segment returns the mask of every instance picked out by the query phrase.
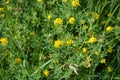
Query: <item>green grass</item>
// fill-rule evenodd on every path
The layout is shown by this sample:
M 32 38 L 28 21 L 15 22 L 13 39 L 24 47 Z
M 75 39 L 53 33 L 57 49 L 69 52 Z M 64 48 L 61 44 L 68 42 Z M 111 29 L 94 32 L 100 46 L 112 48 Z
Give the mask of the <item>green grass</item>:
M 120 7 L 119 0 L 83 0 L 85 1 L 79 0 L 42 0 L 42 2 L 38 2 L 37 0 L 10 0 L 7 2 L 5 2 L 9 0 L 1 0 L 0 3 L 0 76 L 1 80 L 119 80 L 120 78 Z

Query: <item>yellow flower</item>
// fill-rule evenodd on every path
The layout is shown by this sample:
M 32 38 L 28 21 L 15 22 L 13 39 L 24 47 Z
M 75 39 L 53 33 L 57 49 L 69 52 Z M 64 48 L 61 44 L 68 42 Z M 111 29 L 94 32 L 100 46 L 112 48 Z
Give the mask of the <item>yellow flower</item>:
M 108 15 L 106 16 L 111 17 L 112 15 L 112 13 L 108 13 Z
M 85 24 L 85 20 L 81 20 L 80 23 L 81 24 Z
M 74 40 L 71 39 L 67 40 L 66 44 L 69 46 L 70 45 L 74 42 L 72 41 Z
M 89 37 L 88 43 L 93 43 L 97 41 L 97 40 L 93 35 L 90 39 Z
M 83 26 L 84 31 L 85 30 L 89 29 L 88 28 L 88 27 L 85 23 Z
M 38 3 L 41 3 L 43 1 L 41 0 L 37 0 Z
M 109 47 L 107 50 L 107 52 L 112 53 L 113 49 L 112 51 L 112 48 Z
M 87 10 L 85 13 L 86 16 L 89 16 L 90 14 Z
M 75 20 L 74 16 L 73 18 L 72 16 L 69 20 L 69 21 L 70 24 L 74 24 Z
M 20 58 L 16 57 L 15 60 L 16 63 L 21 64 L 22 62 L 22 60 Z
M 107 70 L 108 72 L 112 72 L 112 68 L 109 66 L 108 65 Z
M 49 71 L 48 70 L 44 70 L 43 72 L 46 77 L 48 77 L 49 73 Z
M 4 3 L 7 4 L 9 4 L 10 1 L 8 0 Z
M 6 46 L 8 42 L 7 38 L 1 38 L 0 41 L 3 46 Z
M 0 8 L 0 12 L 3 12 L 4 10 L 4 8 Z
M 82 52 L 87 53 L 87 49 L 88 48 L 84 47 L 82 48 Z
M 80 0 L 73 0 L 71 3 L 71 4 L 73 7 L 80 6 L 79 1 Z
M 96 50 L 94 54 L 96 55 L 99 55 L 99 52 L 97 51 Z
M 105 64 L 106 62 L 106 58 L 105 60 L 104 58 L 100 60 L 100 63 Z
M 60 18 L 56 18 L 54 21 L 54 26 L 58 25 L 62 25 L 63 23 L 62 19 Z
M 5 14 L 0 14 L 0 18 L 4 18 L 5 16 Z
M 62 2 L 67 2 L 69 0 L 62 0 Z
M 112 31 L 113 28 L 110 26 L 109 25 L 106 29 L 106 31 Z
M 11 6 L 7 6 L 7 10 L 9 11 L 13 9 L 12 8 Z
M 97 13 L 93 13 L 92 17 L 93 15 L 93 18 L 98 19 L 99 19 L 99 14 Z
M 54 46 L 55 48 L 59 48 L 63 43 L 64 42 L 60 40 L 56 40 L 58 41 L 55 41 Z
M 52 18 L 52 15 L 49 14 L 47 18 L 49 20 L 53 19 Z

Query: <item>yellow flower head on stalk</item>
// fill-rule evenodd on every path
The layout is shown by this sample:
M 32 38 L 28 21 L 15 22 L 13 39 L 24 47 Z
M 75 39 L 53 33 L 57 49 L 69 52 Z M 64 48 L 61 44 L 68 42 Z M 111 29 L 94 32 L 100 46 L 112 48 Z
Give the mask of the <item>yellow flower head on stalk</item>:
M 67 40 L 66 44 L 69 46 L 70 45 L 74 42 L 72 41 L 74 40 L 71 39 Z
M 112 72 L 112 69 L 109 65 L 107 68 L 107 72 Z
M 9 4 L 10 1 L 8 0 L 4 3 L 7 4 Z
M 41 0 L 37 0 L 38 3 L 41 3 L 43 1 Z
M 95 19 L 99 19 L 99 14 L 97 13 L 93 13 L 92 17 Z
M 106 63 L 106 59 L 102 58 L 100 61 L 100 63 L 105 64 Z
M 97 40 L 93 35 L 90 39 L 89 37 L 88 43 L 93 43 L 97 41 Z
M 43 73 L 47 78 L 49 74 L 49 71 L 47 69 L 43 71 Z
M 70 24 L 74 24 L 75 20 L 75 19 L 76 18 L 73 17 L 69 18 L 69 22 Z
M 87 53 L 87 51 L 88 51 L 86 47 L 83 47 L 82 50 L 83 53 Z
M 4 8 L 0 8 L 0 12 L 3 12 L 4 10 Z
M 51 20 L 52 19 L 52 15 L 49 14 L 47 17 L 48 20 Z
M 112 31 L 113 27 L 109 26 L 106 28 L 106 31 Z
M 101 24 L 103 25 L 107 22 L 104 20 L 100 22 L 102 23 Z
M 22 60 L 20 58 L 16 57 L 15 60 L 16 63 L 21 64 L 22 62 Z
M 6 46 L 8 42 L 7 38 L 1 38 L 0 41 L 3 46 Z
M 109 47 L 107 50 L 107 52 L 112 53 L 113 49 L 112 51 L 112 48 Z
M 79 2 L 80 4 L 79 0 L 72 0 L 71 5 L 74 7 L 80 6 L 80 5 Z
M 54 44 L 55 49 L 56 48 L 59 48 L 63 43 L 64 42 L 60 40 L 56 40 Z
M 54 26 L 58 25 L 62 25 L 63 24 L 63 20 L 60 18 L 56 18 L 54 21 Z

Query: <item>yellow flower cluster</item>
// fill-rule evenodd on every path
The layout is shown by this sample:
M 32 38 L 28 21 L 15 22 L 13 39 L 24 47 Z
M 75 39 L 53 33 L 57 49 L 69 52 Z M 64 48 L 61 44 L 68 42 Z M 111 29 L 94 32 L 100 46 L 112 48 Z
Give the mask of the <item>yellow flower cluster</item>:
M 97 41 L 97 40 L 93 35 L 90 39 L 89 37 L 88 43 L 93 43 Z
M 56 40 L 54 44 L 55 49 L 56 48 L 59 48 L 63 43 L 64 42 L 60 40 Z
M 82 50 L 83 53 L 87 53 L 87 48 L 85 47 L 83 47 Z
M 109 66 L 108 65 L 107 70 L 108 72 L 112 72 L 112 68 Z
M 69 20 L 69 21 L 70 24 L 74 24 L 75 20 L 74 16 L 73 18 L 72 16 Z
M 4 3 L 7 4 L 9 4 L 10 1 L 8 0 Z
M 100 61 L 100 63 L 105 64 L 106 63 L 106 59 L 102 58 Z
M 63 3 L 64 1 L 64 3 L 68 1 L 69 0 L 62 0 Z
M 66 44 L 69 46 L 70 45 L 74 42 L 72 41 L 74 40 L 71 39 L 67 40 Z
M 80 6 L 79 2 L 80 4 L 79 0 L 73 0 L 71 3 L 71 4 L 73 7 Z
M 1 38 L 0 41 L 3 46 L 6 46 L 8 42 L 7 38 Z
M 63 23 L 62 19 L 60 18 L 56 18 L 54 21 L 54 26 L 58 25 L 62 25 Z
M 43 73 L 47 78 L 49 74 L 49 71 L 48 70 L 44 70 Z
M 97 13 L 93 13 L 93 15 L 92 15 L 94 19 L 99 19 L 99 14 Z

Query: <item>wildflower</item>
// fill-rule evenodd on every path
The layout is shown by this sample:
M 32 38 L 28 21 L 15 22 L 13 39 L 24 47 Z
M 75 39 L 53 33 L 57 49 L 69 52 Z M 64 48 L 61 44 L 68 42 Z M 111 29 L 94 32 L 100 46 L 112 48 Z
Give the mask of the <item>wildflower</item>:
M 16 57 L 15 60 L 16 63 L 21 64 L 22 62 L 22 60 L 20 58 Z
M 85 20 L 81 20 L 80 23 L 81 24 L 85 24 Z
M 106 29 L 106 31 L 112 31 L 113 28 L 110 26 L 109 25 Z
M 57 40 L 56 42 L 55 40 L 54 46 L 55 48 L 59 48 L 61 44 L 62 46 L 63 42 L 61 40 Z
M 109 47 L 107 50 L 107 52 L 112 53 L 113 49 L 112 51 L 112 48 Z
M 96 55 L 99 55 L 99 52 L 97 51 L 96 50 L 94 54 Z
M 60 18 L 56 18 L 54 21 L 54 26 L 58 25 L 62 25 L 63 23 L 62 19 Z
M 62 0 L 63 3 L 64 1 L 64 3 L 68 1 L 69 0 Z
M 92 15 L 94 19 L 99 19 L 99 14 L 97 13 L 93 13 L 93 15 Z
M 107 70 L 108 72 L 112 72 L 112 68 L 109 66 L 108 65 Z
M 87 49 L 88 48 L 84 47 L 82 48 L 82 52 L 87 53 Z
M 4 3 L 7 4 L 9 4 L 10 1 L 8 0 Z
M 97 41 L 97 40 L 93 35 L 90 39 L 89 37 L 88 43 L 93 43 Z
M 8 6 L 7 7 L 7 11 L 13 10 L 12 9 L 12 7 Z
M 73 7 L 80 6 L 79 1 L 80 0 L 73 0 L 71 3 L 71 4 Z
M 37 0 L 38 3 L 41 3 L 43 1 L 41 0 Z
M 70 45 L 74 42 L 72 41 L 74 40 L 71 39 L 67 40 L 66 44 L 69 46 Z
M 106 64 L 106 58 L 105 60 L 104 58 L 100 60 L 100 63 L 104 64 L 105 62 Z
M 0 12 L 3 12 L 4 10 L 4 8 L 0 8 Z
M 73 18 L 72 16 L 69 20 L 69 21 L 70 24 L 74 24 L 75 20 L 74 16 Z
M 48 77 L 49 73 L 49 71 L 48 70 L 44 70 L 43 72 L 46 77 Z
M 108 15 L 106 16 L 111 17 L 112 15 L 112 13 L 108 13 Z
M 4 18 L 5 16 L 5 14 L 0 14 L 0 18 Z
M 0 41 L 3 46 L 6 46 L 8 42 L 7 38 L 1 38 Z
M 52 18 L 52 15 L 49 14 L 47 18 L 49 20 L 53 19 Z
M 88 28 L 88 27 L 85 23 L 83 26 L 84 31 L 85 30 L 89 29 Z

